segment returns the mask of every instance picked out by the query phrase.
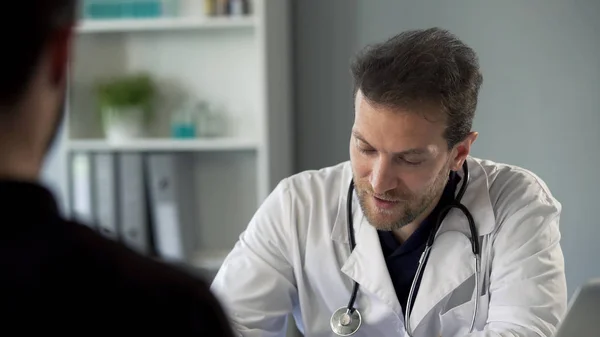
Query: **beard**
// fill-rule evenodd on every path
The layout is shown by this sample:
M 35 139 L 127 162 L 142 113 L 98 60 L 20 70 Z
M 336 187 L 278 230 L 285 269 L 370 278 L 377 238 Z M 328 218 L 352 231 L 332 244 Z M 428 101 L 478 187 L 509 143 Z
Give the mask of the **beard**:
M 450 169 L 447 163 L 432 182 L 428 185 L 418 194 L 403 191 L 398 189 L 388 191 L 384 194 L 378 195 L 374 193 L 369 182 L 355 180 L 355 186 L 360 206 L 369 223 L 377 229 L 385 231 L 391 231 L 399 229 L 413 222 L 429 209 L 434 207 L 434 203 L 442 193 L 448 181 Z M 380 209 L 374 202 L 374 197 L 384 200 L 396 202 L 395 206 L 389 209 Z

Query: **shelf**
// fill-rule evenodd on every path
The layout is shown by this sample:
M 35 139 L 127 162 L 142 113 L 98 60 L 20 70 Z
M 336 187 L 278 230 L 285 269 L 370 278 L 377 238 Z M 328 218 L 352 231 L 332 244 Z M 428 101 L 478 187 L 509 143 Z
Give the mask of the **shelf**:
M 229 151 L 252 150 L 257 150 L 259 146 L 257 142 L 249 139 L 227 138 L 212 138 L 200 139 L 197 138 L 193 139 L 142 139 L 116 143 L 112 143 L 102 139 L 98 140 L 72 140 L 68 141 L 68 147 L 70 151 L 116 152 L 121 151 L 134 151 L 143 152 L 166 151 Z
M 225 250 L 220 251 L 216 250 L 217 251 L 199 251 L 194 254 L 191 259 L 190 264 L 195 267 L 201 269 L 211 271 L 216 271 L 220 269 L 225 259 L 229 253 L 229 251 Z
M 98 33 L 123 32 L 148 31 L 188 30 L 203 29 L 219 29 L 242 28 L 251 28 L 255 26 L 255 18 L 246 16 L 244 17 L 193 17 L 171 18 L 133 19 L 123 19 L 95 20 L 89 19 L 84 21 L 77 27 L 77 31 L 81 34 Z

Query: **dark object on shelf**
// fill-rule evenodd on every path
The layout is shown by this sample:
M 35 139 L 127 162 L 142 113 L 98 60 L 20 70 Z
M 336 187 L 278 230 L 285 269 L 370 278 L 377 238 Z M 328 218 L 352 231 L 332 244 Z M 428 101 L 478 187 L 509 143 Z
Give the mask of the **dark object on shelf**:
M 250 14 L 251 10 L 251 5 L 249 0 L 204 0 L 204 11 L 205 15 L 210 16 L 233 16 L 246 15 Z

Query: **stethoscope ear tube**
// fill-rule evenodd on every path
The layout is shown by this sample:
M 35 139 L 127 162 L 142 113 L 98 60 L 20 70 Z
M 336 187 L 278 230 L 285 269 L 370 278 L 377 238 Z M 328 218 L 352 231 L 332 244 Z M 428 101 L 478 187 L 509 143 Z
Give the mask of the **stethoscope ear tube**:
M 477 229 L 475 225 L 473 216 L 463 204 L 458 203 L 458 204 L 452 206 L 460 209 L 463 213 L 467 219 L 471 234 L 471 243 L 473 254 L 480 257 L 480 247 L 478 238 L 479 238 Z
M 408 336 L 412 336 L 411 334 L 412 328 L 411 330 L 410 315 L 412 310 L 414 298 L 416 294 L 415 293 L 416 286 L 417 282 L 416 281 L 422 274 L 422 270 L 425 265 L 430 253 L 431 246 L 427 245 L 425 249 L 421 255 L 416 273 L 410 288 L 406 306 L 405 315 L 405 329 L 407 332 Z
M 354 307 L 359 287 L 359 283 L 354 280 L 354 283 L 351 297 L 346 307 L 340 308 L 334 312 L 330 320 L 331 329 L 337 336 L 350 336 L 358 331 L 362 323 L 362 317 L 359 310 Z M 348 189 L 347 198 L 347 208 L 346 212 L 347 216 L 347 231 L 349 243 L 350 253 L 352 253 L 355 247 L 355 239 L 352 214 L 352 200 L 354 187 L 354 183 L 352 180 Z
M 405 317 L 405 326 L 408 336 L 412 336 L 412 330 L 410 324 L 410 314 L 414 300 L 416 296 L 416 286 L 423 272 L 423 269 L 426 264 L 437 233 L 444 218 L 452 208 L 456 208 L 460 209 L 467 219 L 471 236 L 470 239 L 472 251 L 475 256 L 476 270 L 475 278 L 476 288 L 475 306 L 470 328 L 470 332 L 473 332 L 478 306 L 478 300 L 480 292 L 479 271 L 480 273 L 481 250 L 478 236 L 478 232 L 472 215 L 467 208 L 460 202 L 463 196 L 469 181 L 469 173 L 466 160 L 463 164 L 464 180 L 457 196 L 453 202 L 442 209 L 436 220 L 436 223 L 428 238 L 425 249 L 420 258 L 416 274 L 411 285 L 407 302 L 407 307 Z M 354 306 L 359 288 L 359 284 L 355 280 L 353 288 L 352 294 L 347 306 L 339 309 L 331 316 L 331 327 L 334 333 L 340 336 L 349 336 L 353 334 L 360 328 L 362 319 L 360 312 Z M 354 187 L 353 179 L 349 184 L 347 199 L 347 230 L 350 252 L 352 253 L 356 245 L 353 224 L 352 203 Z
M 353 226 L 352 209 L 352 199 L 353 197 L 354 183 L 352 179 L 348 190 L 347 201 L 347 213 L 346 213 L 348 218 L 347 221 L 347 230 L 349 237 L 350 252 L 354 251 L 355 245 L 355 235 Z
M 348 190 L 347 201 L 347 227 L 348 225 L 347 231 L 349 238 L 349 244 L 350 252 L 352 253 L 355 247 L 355 234 L 353 226 L 352 201 L 354 187 L 354 183 L 352 179 Z M 358 282 L 354 282 L 352 294 L 347 306 L 348 311 L 352 314 L 355 310 L 354 305 L 357 295 L 359 286 Z

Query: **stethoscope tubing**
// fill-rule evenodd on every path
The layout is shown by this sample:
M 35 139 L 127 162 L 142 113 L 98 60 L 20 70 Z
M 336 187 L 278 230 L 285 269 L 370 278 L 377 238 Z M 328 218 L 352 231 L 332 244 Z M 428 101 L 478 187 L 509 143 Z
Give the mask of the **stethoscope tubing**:
M 425 249 L 420 258 L 417 270 L 412 282 L 407 302 L 407 307 L 405 317 L 405 326 L 408 336 L 412 336 L 412 329 L 410 325 L 410 316 L 414 299 L 416 295 L 416 286 L 418 281 L 423 273 L 423 269 L 426 264 L 437 233 L 445 216 L 449 213 L 452 208 L 457 208 L 464 214 L 468 221 L 471 237 L 469 238 L 472 250 L 475 257 L 475 301 L 473 313 L 469 331 L 473 331 L 479 306 L 479 297 L 481 293 L 480 286 L 480 278 L 481 250 L 478 238 L 478 232 L 472 215 L 468 209 L 460 202 L 468 185 L 470 177 L 466 160 L 463 164 L 464 181 L 458 194 L 453 203 L 445 207 L 439 214 L 435 225 L 428 239 Z M 350 252 L 353 252 L 356 245 L 353 223 L 352 200 L 355 182 L 351 181 L 348 189 L 347 202 L 347 231 L 349 238 L 349 244 Z M 354 307 L 359 289 L 359 283 L 355 281 L 353 287 L 352 294 L 347 306 L 347 313 L 351 314 L 357 309 Z
M 352 198 L 354 186 L 354 182 L 351 180 L 350 186 L 348 190 L 348 200 L 351 202 L 347 202 L 347 217 L 348 215 L 347 224 L 347 232 L 349 235 L 349 240 L 350 252 L 353 252 L 356 244 L 355 241 L 355 234 L 353 226 L 352 209 Z M 354 282 L 352 294 L 347 306 L 349 315 L 355 310 L 354 305 L 357 295 L 359 286 L 358 282 Z

